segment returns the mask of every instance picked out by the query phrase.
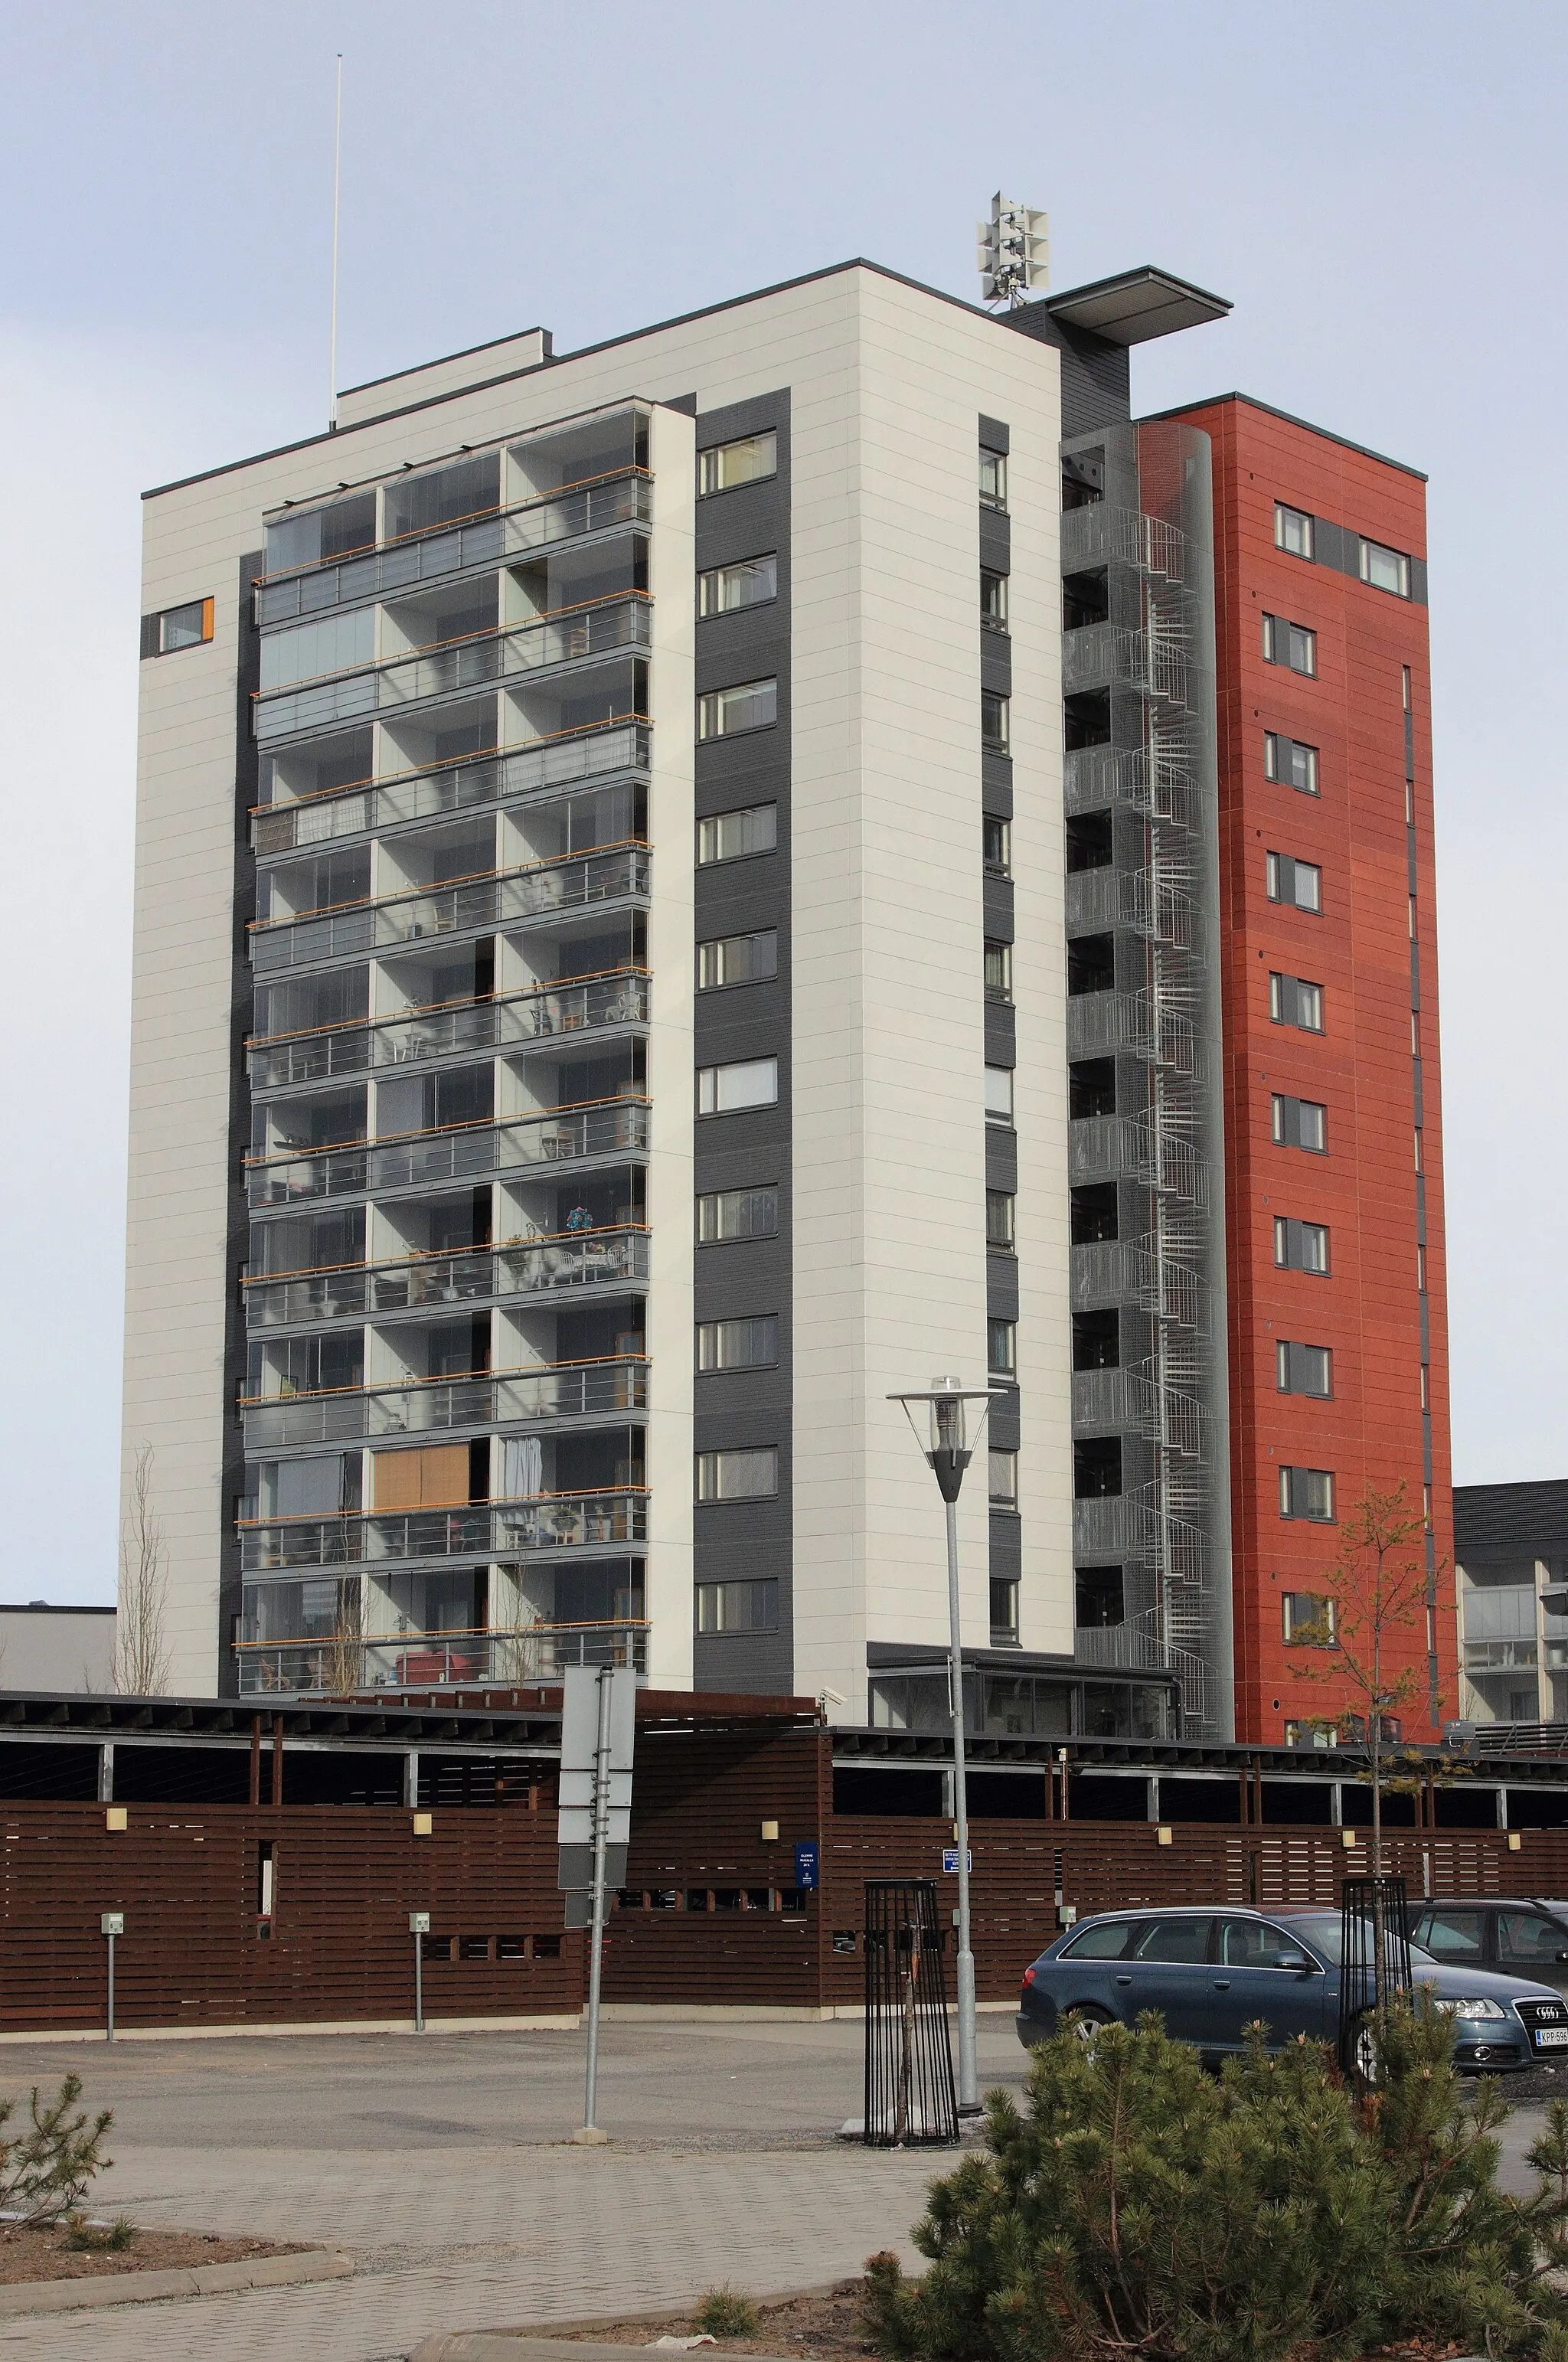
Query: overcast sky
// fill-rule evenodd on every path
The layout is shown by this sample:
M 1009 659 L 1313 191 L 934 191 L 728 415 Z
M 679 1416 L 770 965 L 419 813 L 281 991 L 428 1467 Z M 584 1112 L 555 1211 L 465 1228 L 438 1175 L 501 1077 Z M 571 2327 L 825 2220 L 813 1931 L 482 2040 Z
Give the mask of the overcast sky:
M 562 351 L 857 254 L 972 297 L 974 224 L 996 189 L 1049 210 L 1056 287 L 1153 260 L 1234 300 L 1233 318 L 1134 355 L 1134 404 L 1146 410 L 1237 388 L 1429 471 L 1455 1475 L 1462 1482 L 1568 1475 L 1562 1425 L 1568 1263 L 1562 1241 L 1564 809 L 1562 730 L 1562 317 L 1565 11 L 1547 5 L 1121 5 L 975 7 L 929 0 L 796 0 L 783 7 L 471 0 L 464 6 L 60 1 L 11 12 L 0 91 L 0 687 L 10 905 L 4 934 L 6 1139 L 0 1212 L 0 1441 L 9 1507 L 0 1598 L 106 1599 L 114 1584 L 140 491 L 323 426 L 326 405 L 333 54 L 346 51 L 340 381 L 347 384 L 538 323 Z

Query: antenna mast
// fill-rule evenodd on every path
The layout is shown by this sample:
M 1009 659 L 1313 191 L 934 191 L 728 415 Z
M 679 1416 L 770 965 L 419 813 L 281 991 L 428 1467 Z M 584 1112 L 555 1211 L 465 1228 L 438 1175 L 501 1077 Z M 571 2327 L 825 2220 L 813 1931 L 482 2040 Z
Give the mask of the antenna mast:
M 981 277 L 983 302 L 1014 308 L 1026 303 L 1031 291 L 1049 284 L 1048 216 L 1045 212 L 1023 207 L 999 192 L 994 197 L 990 220 L 977 225 L 977 265 Z
M 337 425 L 337 341 L 338 280 L 343 55 L 340 51 L 337 57 L 332 240 L 329 376 L 329 432 L 336 432 Z

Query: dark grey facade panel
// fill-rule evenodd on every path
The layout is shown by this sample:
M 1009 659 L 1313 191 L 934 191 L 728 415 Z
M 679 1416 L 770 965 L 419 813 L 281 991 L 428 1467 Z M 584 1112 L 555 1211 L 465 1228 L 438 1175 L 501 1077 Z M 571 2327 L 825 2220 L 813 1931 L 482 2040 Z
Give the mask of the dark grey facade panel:
M 1010 573 L 1010 520 L 1006 514 L 992 509 L 982 507 L 979 513 L 979 566 L 985 570 L 1004 575 Z
M 160 653 L 160 616 L 157 612 L 140 617 L 139 654 L 142 660 L 156 657 Z
M 981 448 L 1006 456 L 1011 447 L 1009 425 L 980 414 L 978 420 L 978 442 Z
M 1423 1070 L 1421 1059 L 1418 1056 L 1412 1060 L 1413 1073 L 1414 1119 L 1417 1129 L 1422 1128 L 1424 1123 L 1423 1102 Z
M 988 1528 L 989 1553 L 989 1573 L 993 1579 L 1019 1581 L 1021 1571 L 1021 1524 L 1018 1516 L 992 1509 L 989 1514 Z
M 1419 1013 L 1421 1006 L 1420 996 L 1419 952 L 1418 944 L 1412 943 L 1410 946 L 1411 992 L 1411 1009 Z
M 241 1617 L 243 1597 L 236 1507 L 248 1487 L 242 1422 L 236 1404 L 246 1389 L 248 1343 L 239 1278 L 249 1254 L 250 1212 L 242 1160 L 249 1149 L 252 1120 L 245 1040 L 254 1027 L 254 986 L 247 928 L 257 913 L 256 863 L 250 845 L 249 811 L 259 801 L 259 756 L 251 730 L 251 697 L 259 685 L 259 635 L 255 626 L 251 581 L 264 569 L 264 553 L 259 550 L 241 557 L 236 590 L 238 633 L 236 725 L 228 1131 L 229 1144 L 226 1253 L 226 1276 L 223 1390 L 222 1475 L 217 1503 L 219 1595 L 217 1687 L 220 1694 L 237 1694 L 240 1666 L 228 1642 Z
M 1009 879 L 987 876 L 984 882 L 984 930 L 988 939 L 1010 942 L 1014 941 L 1014 917 L 1015 897 L 1013 882 Z
M 1014 804 L 1011 757 L 988 753 L 982 753 L 982 808 L 985 813 L 1006 820 L 1012 819 Z
M 1453 1487 L 1455 1549 L 1465 1557 L 1490 1550 L 1512 1556 L 1526 1551 L 1543 1555 L 1568 1551 L 1568 1480 L 1543 1481 Z
M 1012 1128 L 988 1123 L 986 1128 L 986 1187 L 1016 1194 L 1018 1172 L 1017 1139 Z
M 1012 1007 L 1004 1003 L 987 1002 L 984 1013 L 985 1041 L 985 1060 L 988 1065 L 1012 1067 L 1016 1065 L 1016 1013 Z
M 1424 1290 L 1419 1297 L 1419 1350 L 1422 1365 L 1430 1365 L 1430 1297 Z
M 1424 607 L 1429 604 L 1429 581 L 1428 562 L 1425 558 L 1411 557 L 1410 561 L 1411 602 Z
M 1417 1242 L 1423 1245 L 1427 1243 L 1425 1176 L 1419 1174 L 1416 1177 L 1417 1229 Z
M 993 1396 L 993 1406 L 988 1415 L 986 1431 L 989 1445 L 999 1450 L 1019 1450 L 1021 1443 L 1021 1426 L 1020 1396 L 1017 1388 L 1010 1388 L 1006 1393 Z
M 1414 755 L 1414 712 L 1407 709 L 1404 717 L 1405 753 L 1405 775 L 1408 783 L 1413 783 L 1415 776 Z M 1412 852 L 1412 890 L 1414 875 L 1414 833 L 1413 826 L 1410 833 Z
M 1019 1265 L 1016 1256 L 988 1253 L 987 1259 L 987 1308 L 988 1317 L 1016 1320 L 1019 1310 Z
M 694 1450 L 776 1445 L 779 1453 L 778 1495 L 764 1501 L 696 1505 L 692 1567 L 696 1584 L 770 1575 L 779 1585 L 778 1630 L 698 1635 L 693 1643 L 697 1687 L 790 1693 L 793 1662 L 791 1551 L 792 1253 L 790 1212 L 790 397 L 783 390 L 701 414 L 696 426 L 699 449 L 771 429 L 778 435 L 777 475 L 697 501 L 696 561 L 699 571 L 773 551 L 778 562 L 776 601 L 698 622 L 696 640 L 697 693 L 770 676 L 778 681 L 778 721 L 772 728 L 697 745 L 694 796 L 699 817 L 766 801 L 778 806 L 776 851 L 694 871 L 696 939 L 771 929 L 778 934 L 778 975 L 772 980 L 699 994 L 693 1013 L 697 1065 L 774 1056 L 779 1061 L 779 1100 L 774 1107 L 697 1120 L 694 1142 L 694 1192 L 775 1185 L 780 1193 L 778 1236 L 695 1249 L 694 1316 L 699 1320 L 773 1313 L 778 1319 L 778 1360 L 771 1369 L 717 1373 L 694 1378 Z
M 1012 689 L 1012 668 L 1010 643 L 1004 634 L 982 630 L 980 635 L 981 647 L 980 679 L 982 689 L 987 692 L 1006 697 L 1010 696 Z
M 1313 554 L 1317 562 L 1336 570 L 1354 576 L 1359 573 L 1360 535 L 1322 517 L 1315 517 L 1313 523 Z
M 1085 331 L 1075 330 L 1054 318 L 1043 301 L 999 315 L 1004 325 L 1055 347 L 1061 355 L 1062 435 L 1065 439 L 1091 432 L 1102 425 L 1129 422 L 1131 415 L 1130 383 L 1130 349 Z

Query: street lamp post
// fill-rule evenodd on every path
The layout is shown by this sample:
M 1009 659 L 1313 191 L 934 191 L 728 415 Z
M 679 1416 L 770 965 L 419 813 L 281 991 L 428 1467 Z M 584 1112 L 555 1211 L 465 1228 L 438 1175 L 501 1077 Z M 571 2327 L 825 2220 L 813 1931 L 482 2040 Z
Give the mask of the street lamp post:
M 949 1683 L 954 1749 L 954 1824 L 957 1865 L 958 1898 L 957 2006 L 958 2023 L 958 2114 L 978 2114 L 975 1968 L 971 1945 L 966 1749 L 956 1507 L 964 1473 L 979 1444 L 988 1409 L 998 1389 L 964 1389 L 957 1378 L 933 1378 L 930 1390 L 889 1396 L 902 1406 L 923 1454 L 935 1474 L 945 1511 L 950 1629 Z M 980 1405 L 971 1435 L 967 1406 Z M 924 1422 L 916 1413 L 918 1405 L 927 1406 Z

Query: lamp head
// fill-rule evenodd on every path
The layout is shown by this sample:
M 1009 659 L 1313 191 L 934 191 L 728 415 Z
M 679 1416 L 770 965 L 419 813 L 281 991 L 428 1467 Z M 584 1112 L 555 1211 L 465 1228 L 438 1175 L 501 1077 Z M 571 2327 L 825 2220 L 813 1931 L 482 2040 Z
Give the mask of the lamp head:
M 935 1474 L 944 1502 L 956 1502 L 964 1475 L 978 1445 L 991 1402 L 999 1389 L 966 1389 L 957 1376 L 934 1377 L 928 1390 L 889 1396 L 901 1404 L 924 1457 Z

